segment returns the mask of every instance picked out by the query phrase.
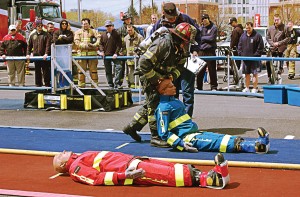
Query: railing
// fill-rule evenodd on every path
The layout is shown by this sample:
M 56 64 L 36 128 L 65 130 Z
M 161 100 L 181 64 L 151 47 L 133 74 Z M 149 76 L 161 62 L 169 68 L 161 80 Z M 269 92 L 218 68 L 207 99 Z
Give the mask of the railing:
M 230 59 L 235 60 L 241 60 L 262 61 L 300 61 L 300 58 L 295 58 L 273 57 L 253 57 L 235 56 L 231 56 L 227 55 L 229 56 L 201 56 L 201 59 L 206 60 L 228 60 L 227 63 L 228 73 L 227 78 L 228 76 L 228 88 L 229 86 L 230 77 L 229 73 L 230 65 L 229 66 Z M 223 91 L 212 92 L 210 91 L 195 91 L 196 94 L 201 94 L 222 95 L 247 96 L 250 96 L 263 97 L 263 95 L 258 93 L 255 94 L 251 93 L 234 92 L 230 92 L 230 91 L 229 87 L 227 93 Z M 53 88 L 51 87 L 13 87 L 0 86 L 0 89 L 7 90 L 45 90 Z M 119 56 L 116 58 L 111 57 L 113 56 L 105 56 L 104 59 L 116 59 L 120 60 L 135 59 L 135 65 L 136 63 L 137 57 L 135 56 Z M 86 59 L 98 59 L 100 60 L 104 58 L 101 56 L 73 56 L 73 59 L 77 60 Z M 12 60 L 27 60 L 27 58 L 25 57 L 19 57 L 7 56 L 5 60 L 1 58 L 0 57 L 0 62 L 2 62 Z M 35 57 L 30 57 L 30 61 L 40 61 L 44 60 L 42 56 L 33 56 Z M 133 92 L 137 92 L 141 93 L 140 87 L 136 89 L 132 89 Z M 49 55 L 46 59 L 47 61 L 52 60 L 50 56 Z

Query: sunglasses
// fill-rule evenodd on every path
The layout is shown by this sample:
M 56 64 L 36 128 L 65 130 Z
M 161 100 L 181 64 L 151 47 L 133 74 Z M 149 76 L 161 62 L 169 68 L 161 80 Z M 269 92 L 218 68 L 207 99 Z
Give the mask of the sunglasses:
M 62 23 L 62 25 L 67 25 L 67 23 Z
M 112 27 L 112 25 L 106 25 L 106 27 Z
M 11 29 L 13 30 L 9 30 L 12 31 L 16 31 L 16 29 Z
M 207 17 L 203 17 L 202 20 L 209 19 Z

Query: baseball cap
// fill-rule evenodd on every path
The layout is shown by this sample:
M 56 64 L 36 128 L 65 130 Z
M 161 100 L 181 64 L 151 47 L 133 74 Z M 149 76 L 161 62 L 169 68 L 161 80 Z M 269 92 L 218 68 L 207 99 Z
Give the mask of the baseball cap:
M 175 4 L 170 2 L 169 3 L 165 3 L 163 6 L 164 15 L 168 18 L 174 18 L 172 17 L 177 16 L 179 15 L 179 11 L 177 9 Z
M 237 22 L 237 21 L 236 17 L 233 17 L 229 19 L 229 23 L 227 24 L 231 25 L 233 21 L 234 23 L 234 21 Z
M 109 26 L 113 26 L 113 22 L 112 24 L 111 20 L 106 20 L 105 23 L 105 27 Z
M 40 25 L 42 25 L 42 20 L 38 19 L 35 21 L 35 23 L 36 27 Z
M 16 30 L 16 26 L 14 25 L 10 25 L 9 28 L 9 30 Z

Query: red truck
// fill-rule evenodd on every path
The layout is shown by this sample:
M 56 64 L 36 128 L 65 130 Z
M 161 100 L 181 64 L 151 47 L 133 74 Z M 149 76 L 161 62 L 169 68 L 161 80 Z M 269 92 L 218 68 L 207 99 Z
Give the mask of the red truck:
M 31 28 L 34 27 L 34 23 L 36 18 L 41 18 L 44 25 L 45 25 L 49 22 L 53 22 L 55 27 L 55 28 L 59 28 L 59 23 L 65 18 L 66 14 L 61 12 L 61 8 L 59 2 L 54 0 L 1 0 L 0 3 L 0 42 L 4 36 L 8 34 L 8 26 L 13 23 L 17 20 L 22 20 L 22 29 L 26 31 L 27 30 L 28 35 Z M 76 22 L 69 21 L 71 25 L 73 31 L 75 31 L 79 28 L 81 28 L 81 24 Z

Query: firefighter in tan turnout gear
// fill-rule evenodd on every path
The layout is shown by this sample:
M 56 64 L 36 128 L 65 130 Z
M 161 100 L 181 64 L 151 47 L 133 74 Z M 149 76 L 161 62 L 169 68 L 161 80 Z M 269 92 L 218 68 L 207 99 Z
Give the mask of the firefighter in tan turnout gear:
M 90 27 L 90 19 L 86 18 L 85 18 L 81 20 L 82 24 L 82 29 L 77 30 L 75 33 L 74 42 L 78 49 L 78 52 L 77 50 L 79 56 L 97 56 L 97 51 L 99 46 L 100 40 L 100 34 L 95 30 Z M 88 67 L 90 74 L 91 78 L 97 85 L 98 81 L 98 77 L 97 68 L 98 60 L 96 59 L 87 59 L 85 60 L 80 60 L 78 61 L 79 65 L 84 69 L 82 70 L 86 71 Z M 81 87 L 85 87 L 85 77 L 83 73 L 79 70 L 78 71 L 78 85 Z

